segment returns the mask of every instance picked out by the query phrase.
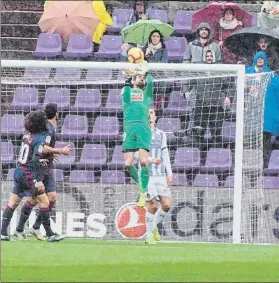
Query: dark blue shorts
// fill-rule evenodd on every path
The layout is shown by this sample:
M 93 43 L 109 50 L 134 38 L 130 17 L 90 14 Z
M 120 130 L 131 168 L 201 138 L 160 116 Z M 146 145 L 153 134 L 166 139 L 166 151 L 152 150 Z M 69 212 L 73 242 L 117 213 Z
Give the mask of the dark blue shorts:
M 35 189 L 32 179 L 32 173 L 19 168 L 16 168 L 14 172 L 14 177 L 13 175 L 14 183 L 12 193 L 17 195 L 21 198 L 25 197 L 31 197 L 32 195 L 32 193 Z
M 46 190 L 46 194 L 48 192 L 55 192 L 56 190 L 56 185 L 53 171 L 51 168 L 44 177 L 43 182 L 45 186 Z

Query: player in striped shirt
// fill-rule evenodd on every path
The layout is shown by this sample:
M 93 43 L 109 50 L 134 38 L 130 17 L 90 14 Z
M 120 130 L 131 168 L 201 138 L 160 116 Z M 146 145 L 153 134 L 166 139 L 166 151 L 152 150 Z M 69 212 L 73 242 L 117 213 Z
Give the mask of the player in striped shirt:
M 152 132 L 152 140 L 150 148 L 148 160 L 149 160 L 149 178 L 147 198 L 147 209 L 146 218 L 147 234 L 145 242 L 148 244 L 154 244 L 161 239 L 157 226 L 164 218 L 170 209 L 171 205 L 171 194 L 169 186 L 172 184 L 172 171 L 170 162 L 169 151 L 167 147 L 167 140 L 166 133 L 156 128 L 156 114 L 154 108 L 150 108 L 149 112 L 151 132 Z M 161 208 L 157 207 L 159 201 L 161 204 Z

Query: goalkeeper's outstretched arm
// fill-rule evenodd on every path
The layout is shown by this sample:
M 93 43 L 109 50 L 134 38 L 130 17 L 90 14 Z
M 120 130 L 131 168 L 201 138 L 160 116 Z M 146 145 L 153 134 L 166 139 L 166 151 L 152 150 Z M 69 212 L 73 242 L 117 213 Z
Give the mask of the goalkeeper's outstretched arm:
M 146 93 L 151 99 L 153 101 L 154 92 L 153 81 L 152 75 L 148 72 L 146 76 Z
M 131 82 L 132 78 L 131 77 L 127 77 L 125 80 L 125 83 L 122 94 L 122 98 L 125 103 L 129 103 L 131 100 Z

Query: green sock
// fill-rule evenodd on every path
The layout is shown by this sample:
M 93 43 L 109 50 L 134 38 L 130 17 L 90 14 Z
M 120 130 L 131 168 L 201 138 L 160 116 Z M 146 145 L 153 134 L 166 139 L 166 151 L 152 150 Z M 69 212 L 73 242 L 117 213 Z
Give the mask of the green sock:
M 130 176 L 136 183 L 136 184 L 140 184 L 138 183 L 140 182 L 138 172 L 135 166 L 127 166 L 127 169 Z
M 147 188 L 149 180 L 149 167 L 142 167 L 141 170 L 141 178 L 142 188 L 142 192 L 145 192 L 143 193 L 147 192 Z

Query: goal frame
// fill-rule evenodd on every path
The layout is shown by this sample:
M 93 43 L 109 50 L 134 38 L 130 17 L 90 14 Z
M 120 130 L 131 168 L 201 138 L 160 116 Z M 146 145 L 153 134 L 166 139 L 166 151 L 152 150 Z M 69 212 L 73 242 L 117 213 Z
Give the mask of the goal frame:
M 233 214 L 233 238 L 232 236 L 233 243 L 237 244 L 241 243 L 241 225 L 242 191 L 243 155 L 243 143 L 244 109 L 245 72 L 245 66 L 238 64 L 233 65 L 231 64 L 194 64 L 172 63 L 149 63 L 149 68 L 156 71 L 184 71 L 203 72 L 208 71 L 213 73 L 215 71 L 222 72 L 226 72 L 229 70 L 236 73 L 237 83 L 236 95 L 237 99 L 236 108 L 236 128 L 235 151 L 234 180 Z M 72 61 L 54 61 L 32 60 L 1 60 L 1 67 L 6 68 L 66 68 L 89 69 L 116 69 L 121 70 L 130 69 L 137 66 L 135 64 L 120 62 L 94 62 Z M 6 82 L 2 81 L 1 84 Z

